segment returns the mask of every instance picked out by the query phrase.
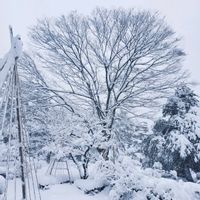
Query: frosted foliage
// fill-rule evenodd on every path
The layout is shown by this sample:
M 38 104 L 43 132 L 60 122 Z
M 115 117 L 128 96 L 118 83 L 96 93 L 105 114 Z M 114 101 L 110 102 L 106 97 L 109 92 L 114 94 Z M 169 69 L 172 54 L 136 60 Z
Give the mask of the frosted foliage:
M 196 95 L 190 88 L 185 85 L 182 85 L 176 89 L 175 93 L 167 102 L 163 109 L 163 118 L 157 121 L 154 127 L 154 132 L 156 135 L 151 138 L 148 144 L 146 153 L 148 156 L 151 163 L 158 161 L 162 163 L 165 169 L 170 170 L 177 169 L 178 175 L 187 176 L 186 174 L 187 168 L 191 168 L 195 171 L 200 171 L 200 151 L 199 147 L 200 141 L 200 127 L 198 123 L 200 121 L 199 114 L 199 102 Z
M 184 158 L 196 152 L 197 154 L 197 150 L 195 147 L 198 142 L 199 144 L 199 139 L 200 139 L 199 135 L 200 131 L 198 123 L 197 125 L 198 119 L 198 114 L 197 116 L 198 109 L 194 107 L 193 109 L 191 106 L 189 110 L 187 110 L 189 103 L 188 103 L 181 101 L 183 99 L 179 99 L 176 104 L 178 109 L 178 113 L 175 115 L 170 116 L 169 121 L 169 122 L 173 128 L 170 133 L 169 136 L 170 143 L 169 147 L 171 148 L 172 146 L 172 151 L 176 151 L 175 150 L 179 152 L 181 157 Z M 180 94 L 184 95 L 182 93 L 178 93 L 180 96 Z M 189 100 L 192 102 L 195 102 L 193 101 Z
M 94 182 L 103 184 L 109 187 L 109 200 L 126 200 L 130 199 L 145 200 L 161 200 L 159 199 L 168 200 L 196 200 L 200 197 L 198 194 L 200 190 L 198 184 L 186 183 L 182 181 L 178 181 L 162 178 L 158 174 L 159 170 L 155 169 L 144 170 L 135 164 L 134 160 L 129 157 L 125 156 L 118 160 L 115 164 L 109 161 L 98 161 L 94 167 Z M 157 163 L 157 165 L 160 169 L 161 164 Z M 176 177 L 176 172 L 172 172 L 173 173 Z
M 179 86 L 176 91 L 175 93 L 175 97 L 176 96 L 182 100 L 185 104 L 185 107 L 187 111 L 192 107 L 194 106 L 198 106 L 197 105 L 198 100 L 195 98 L 196 96 L 190 88 L 185 85 L 181 85 L 183 86 Z
M 177 151 L 179 152 L 181 157 L 184 158 L 188 157 L 186 156 L 192 153 L 194 149 L 193 148 L 193 144 L 183 135 L 178 133 L 180 132 L 176 131 L 172 131 L 170 134 L 170 143 L 168 148 L 171 149 L 172 153 L 173 151 Z
M 51 140 L 52 142 L 42 149 L 47 152 L 52 152 L 57 159 L 67 156 L 70 152 L 74 155 L 83 155 L 88 148 L 94 148 L 100 146 L 102 142 L 102 127 L 98 123 L 93 117 L 87 117 L 86 115 L 82 118 L 73 114 L 65 112 L 61 109 L 52 109 L 49 114 L 49 121 L 48 126 L 50 133 Z M 55 113 L 57 117 L 55 119 Z M 87 123 L 85 122 L 87 118 Z

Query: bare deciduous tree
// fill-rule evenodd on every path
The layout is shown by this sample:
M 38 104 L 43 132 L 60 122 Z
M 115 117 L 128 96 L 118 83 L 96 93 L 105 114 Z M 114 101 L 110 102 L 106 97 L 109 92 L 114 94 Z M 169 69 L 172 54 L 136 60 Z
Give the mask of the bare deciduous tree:
M 62 16 L 56 19 L 46 19 L 38 21 L 37 25 L 32 28 L 30 35 L 36 48 L 38 58 L 62 83 L 61 90 L 57 87 L 51 89 L 64 98 L 67 103 L 76 113 L 76 108 L 81 107 L 94 113 L 99 119 L 106 130 L 111 130 L 114 122 L 117 110 L 122 109 L 134 113 L 134 108 L 148 107 L 157 104 L 159 99 L 164 97 L 180 80 L 185 74 L 180 74 L 181 66 L 180 62 L 185 53 L 178 46 L 179 40 L 174 33 L 157 13 L 152 13 L 145 11 L 125 10 L 119 9 L 113 10 L 101 9 L 97 9 L 89 16 L 83 16 L 79 15 L 75 12 L 66 17 Z M 105 140 L 108 142 L 111 136 L 110 131 L 105 131 Z M 103 156 L 106 160 L 108 155 L 108 149 Z

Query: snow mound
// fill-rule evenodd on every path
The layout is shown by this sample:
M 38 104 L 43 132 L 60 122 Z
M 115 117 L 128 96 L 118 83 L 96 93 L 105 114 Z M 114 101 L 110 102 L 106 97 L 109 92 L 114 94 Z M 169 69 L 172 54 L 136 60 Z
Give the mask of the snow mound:
M 78 188 L 83 191 L 85 191 L 83 192 L 87 194 L 91 193 L 89 194 L 93 193 L 97 193 L 103 190 L 106 186 L 104 180 L 100 181 L 101 180 L 97 181 L 93 179 L 88 179 L 84 180 L 82 179 L 78 179 L 80 180 L 76 180 L 74 183 L 76 186 Z
M 47 186 L 52 185 L 65 183 L 70 181 L 69 180 L 68 176 L 64 175 L 55 175 L 57 176 L 50 175 L 46 175 L 44 176 L 40 176 L 38 179 L 39 185 L 44 187 Z

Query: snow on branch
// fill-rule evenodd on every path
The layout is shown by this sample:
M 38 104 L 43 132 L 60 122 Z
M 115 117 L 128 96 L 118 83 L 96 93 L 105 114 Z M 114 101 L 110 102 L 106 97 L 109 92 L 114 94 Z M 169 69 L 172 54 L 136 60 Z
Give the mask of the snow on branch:
M 10 28 L 10 33 L 11 43 L 11 47 L 9 51 L 4 57 L 3 59 L 0 59 L 0 88 L 1 88 L 6 79 L 7 75 L 8 75 L 9 71 L 12 71 L 17 59 L 21 56 L 23 43 L 22 44 L 21 37 L 18 35 L 17 34 L 14 38 L 13 36 L 13 32 L 11 26 Z

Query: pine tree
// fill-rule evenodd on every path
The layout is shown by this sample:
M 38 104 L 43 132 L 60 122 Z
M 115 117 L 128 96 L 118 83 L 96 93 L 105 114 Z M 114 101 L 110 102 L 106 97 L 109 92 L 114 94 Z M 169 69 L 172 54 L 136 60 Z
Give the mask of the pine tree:
M 162 163 L 165 170 L 176 170 L 179 176 L 187 178 L 187 180 L 192 181 L 192 178 L 190 174 L 190 169 L 196 171 L 200 171 L 200 129 L 198 123 L 198 118 L 197 111 L 199 100 L 198 102 L 197 96 L 189 87 L 183 84 L 177 88 L 174 95 L 168 99 L 167 103 L 163 108 L 163 117 L 156 122 L 154 126 L 154 134 L 148 140 L 146 144 L 145 153 L 149 159 L 149 164 L 153 166 L 153 163 L 158 161 Z

